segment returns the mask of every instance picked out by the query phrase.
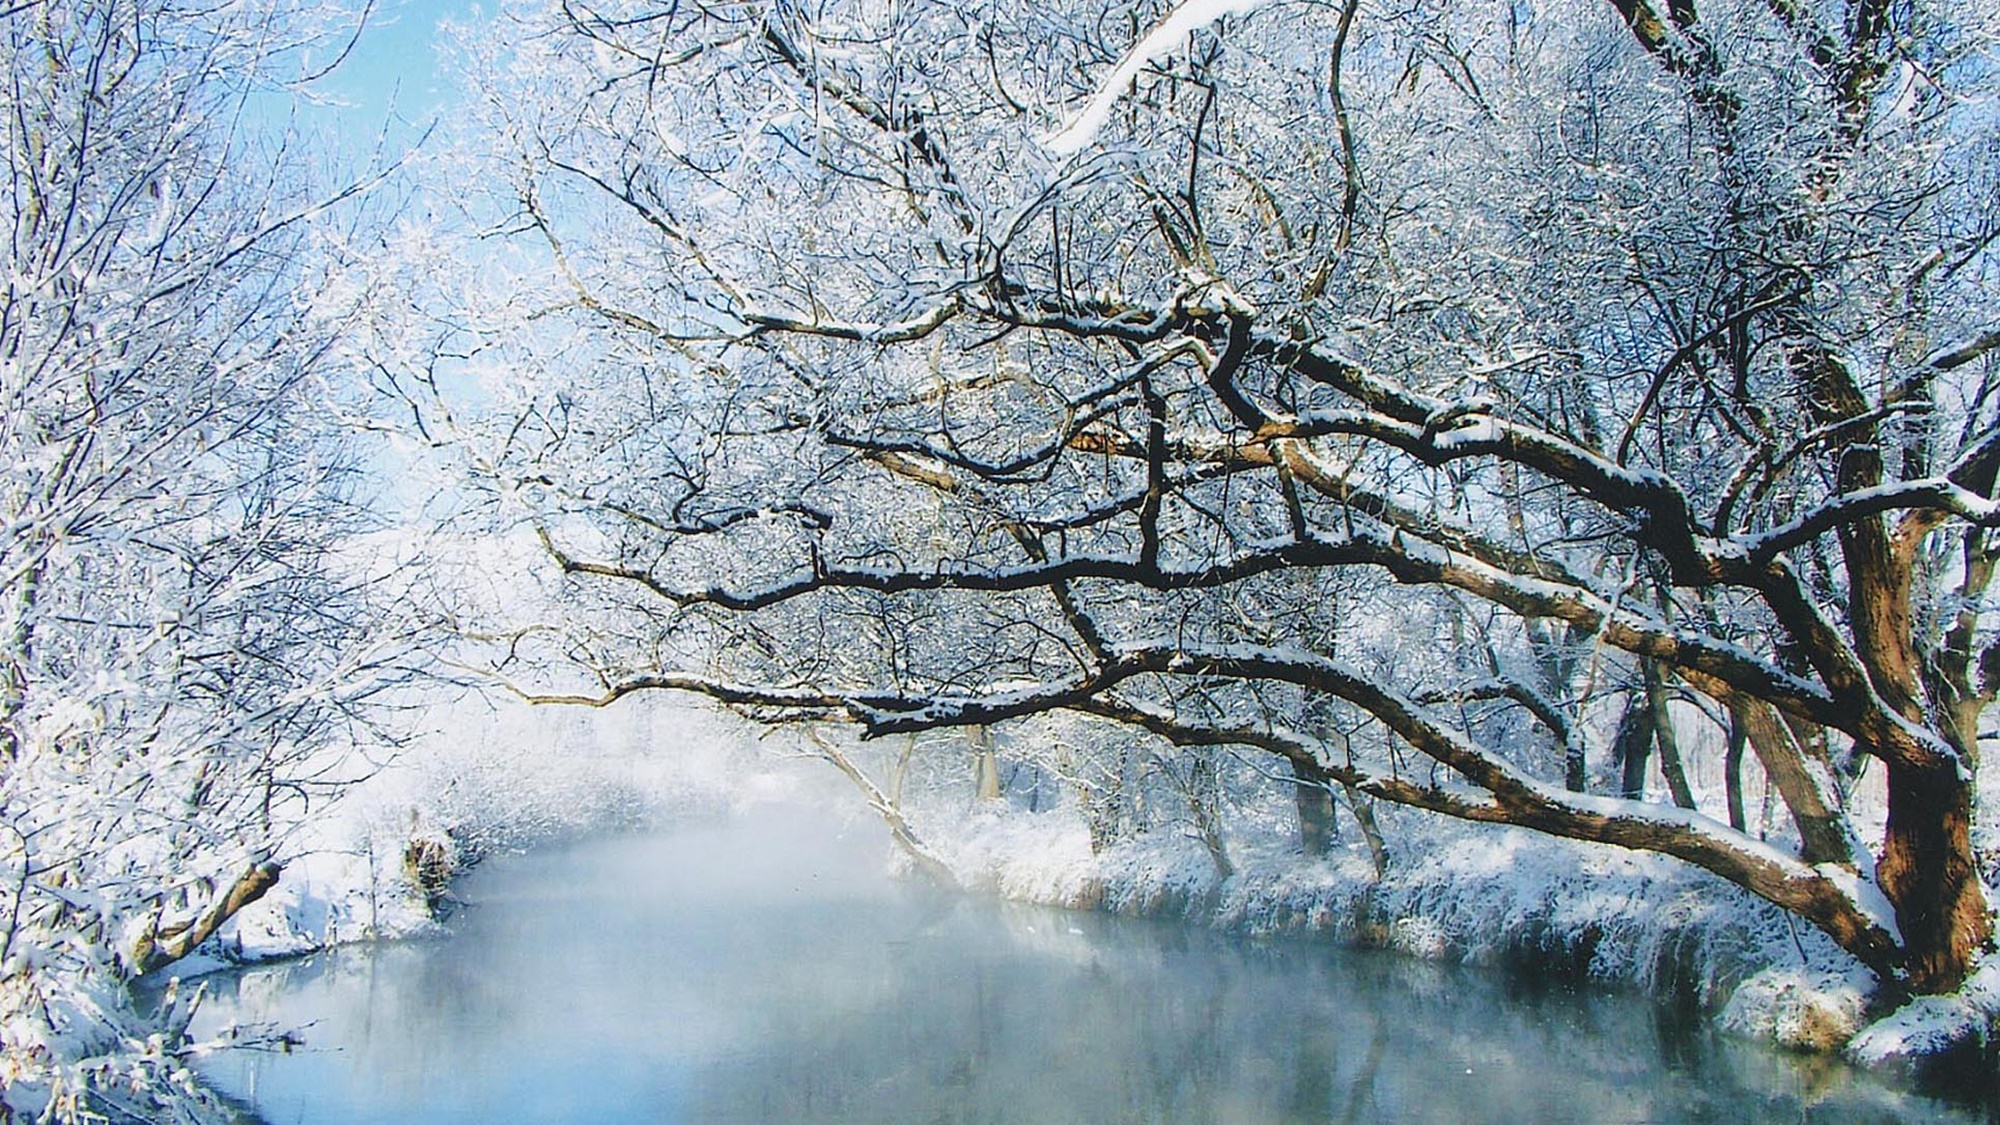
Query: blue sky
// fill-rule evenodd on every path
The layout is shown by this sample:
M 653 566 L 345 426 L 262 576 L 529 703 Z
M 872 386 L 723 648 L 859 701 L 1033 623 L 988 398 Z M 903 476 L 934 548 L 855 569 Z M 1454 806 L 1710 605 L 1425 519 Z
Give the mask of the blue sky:
M 437 66 L 436 41 L 441 20 L 473 17 L 479 6 L 472 0 L 379 0 L 352 52 L 337 70 L 312 85 L 312 92 L 330 104 L 300 109 L 307 124 L 332 129 L 345 144 L 365 150 L 386 129 L 392 142 L 407 141 L 440 114 L 452 100 L 448 81 Z

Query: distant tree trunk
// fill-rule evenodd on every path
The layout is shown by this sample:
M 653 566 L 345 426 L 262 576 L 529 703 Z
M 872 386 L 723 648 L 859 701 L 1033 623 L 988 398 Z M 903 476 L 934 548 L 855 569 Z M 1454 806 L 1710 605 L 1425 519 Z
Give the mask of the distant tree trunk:
M 918 743 L 918 736 L 914 734 L 906 736 L 891 773 L 889 797 L 890 802 L 898 807 L 902 804 L 910 766 Z
M 1617 729 L 1613 743 L 1614 758 L 1621 767 L 1620 796 L 1635 800 L 1643 797 L 1646 771 L 1653 741 L 1653 712 L 1650 702 L 1644 694 L 1636 693 L 1629 697 L 1626 710 Z
M 1301 851 L 1308 857 L 1319 857 L 1326 854 L 1337 835 L 1333 796 L 1329 775 L 1315 764 L 1294 759 L 1291 765 Z
M 1565 786 L 1569 791 L 1578 793 L 1585 792 L 1588 786 L 1587 760 L 1584 754 L 1584 742 L 1578 737 L 1565 747 Z
M 1129 752 L 1121 743 L 1108 755 L 1110 762 L 1101 765 L 1086 754 L 1077 754 L 1065 772 L 1065 778 L 1073 789 L 1085 818 L 1092 855 L 1100 854 L 1115 844 L 1124 835 L 1127 813 L 1125 794 L 1126 757 Z
M 1955 601 L 1961 607 L 1943 640 L 1931 670 L 1929 689 L 1933 699 L 1942 700 L 1947 735 L 1975 772 L 1979 763 L 1978 725 L 1985 710 L 2000 692 L 2000 646 L 1979 647 L 1980 608 L 2000 561 L 2000 544 L 1987 529 L 1968 528 L 1961 532 L 1960 546 L 1962 575 Z
M 1740 832 L 1746 831 L 1747 820 L 1744 807 L 1742 765 L 1747 742 L 1747 733 L 1741 720 L 1732 711 L 1730 718 L 1727 747 L 1724 765 L 1726 798 L 1729 821 L 1732 828 Z
M 1648 660 L 1642 662 L 1642 671 L 1655 742 L 1659 750 L 1661 770 L 1676 806 L 1693 810 L 1696 805 L 1687 779 L 1670 710 L 1665 683 L 1657 664 Z
M 1770 791 L 1775 791 L 1790 814 L 1801 838 L 1801 858 L 1812 864 L 1831 862 L 1854 866 L 1854 843 L 1849 837 L 1835 798 L 1831 776 L 1823 760 L 1811 755 L 1795 728 L 1766 703 L 1721 690 L 1715 694 L 1729 707 L 1733 739 L 1739 731 L 1764 770 Z
M 1085 787 L 1080 787 L 1079 795 L 1083 806 L 1092 855 L 1100 854 L 1116 843 L 1119 837 L 1119 818 L 1116 796 L 1106 799 L 1102 790 Z
M 1352 784 L 1343 783 L 1343 789 L 1350 809 L 1369 849 L 1372 863 L 1378 880 L 1387 874 L 1388 858 L 1385 840 L 1374 817 L 1372 801 L 1356 789 Z
M 976 800 L 987 801 L 999 800 L 1002 795 L 1002 786 L 998 768 L 991 727 L 982 725 L 971 728 L 970 737 L 974 747 L 975 781 Z
M 1220 780 L 1212 753 L 1198 753 L 1193 760 L 1189 777 L 1188 800 L 1203 844 L 1219 876 L 1226 879 L 1234 874 L 1234 867 L 1227 854 L 1222 829 Z
M 949 866 L 923 842 L 904 816 L 899 805 L 886 794 L 832 742 L 815 729 L 807 727 L 804 732 L 816 749 L 819 757 L 831 764 L 853 783 L 889 829 L 893 839 L 919 870 L 943 887 L 956 887 L 960 884 Z

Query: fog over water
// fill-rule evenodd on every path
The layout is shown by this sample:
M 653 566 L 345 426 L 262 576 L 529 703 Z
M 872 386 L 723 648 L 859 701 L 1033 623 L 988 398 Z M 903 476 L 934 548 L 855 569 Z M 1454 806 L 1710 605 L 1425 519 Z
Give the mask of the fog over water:
M 1296 941 L 1260 943 L 1174 925 L 1028 908 L 888 880 L 879 828 L 773 807 L 741 817 L 496 860 L 466 880 L 452 938 L 358 948 L 216 979 L 196 1034 L 211 1035 L 233 1021 L 303 1029 L 304 1047 L 289 1053 L 227 1051 L 206 1058 L 207 1074 L 272 1125 L 745 1122 L 1503 1122 L 1974 1121 L 1979 1115 L 1891 1088 L 1829 1060 L 1800 1058 L 1712 1036 L 1636 996 L 1538 986 L 1517 976 Z

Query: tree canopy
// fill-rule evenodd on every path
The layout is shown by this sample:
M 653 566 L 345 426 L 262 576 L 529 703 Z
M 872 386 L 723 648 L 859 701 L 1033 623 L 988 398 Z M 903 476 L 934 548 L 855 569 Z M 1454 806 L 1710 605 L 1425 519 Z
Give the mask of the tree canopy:
M 501 669 L 582 674 L 577 700 L 656 690 L 698 691 L 768 719 L 839 718 L 873 736 L 1080 712 L 1190 747 L 1245 746 L 1375 800 L 1681 857 L 1809 920 L 1898 989 L 1950 990 L 1990 935 L 1990 908 L 1969 831 L 1982 714 L 2000 686 L 1986 596 L 1994 564 L 1996 425 L 1994 26 L 1968 4 L 1730 0 L 1125 5 L 564 3 L 514 12 L 509 33 L 464 46 L 480 87 L 480 159 L 464 179 L 503 251 L 440 312 L 404 328 L 434 360 L 400 387 L 435 426 L 452 377 L 473 380 L 490 423 L 458 434 L 503 520 L 531 528 L 568 585 L 561 624 L 506 635 Z M 1792 822 L 1768 840 L 1751 833 L 1741 807 L 1746 749 Z M 1726 793 L 1696 793 L 1686 778 L 1696 758 L 1727 774 Z

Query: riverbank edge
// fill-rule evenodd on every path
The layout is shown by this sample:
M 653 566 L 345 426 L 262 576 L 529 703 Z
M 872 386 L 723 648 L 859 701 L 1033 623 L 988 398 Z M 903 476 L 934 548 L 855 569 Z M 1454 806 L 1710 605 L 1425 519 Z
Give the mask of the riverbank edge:
M 1708 873 L 1657 855 L 1590 846 L 1518 829 L 1460 824 L 1404 811 L 1388 829 L 1395 846 L 1387 871 L 1378 876 L 1360 841 L 1312 859 L 1281 834 L 1230 840 L 1227 874 L 1193 835 L 1153 831 L 1092 852 L 1086 830 L 1063 810 L 1032 813 L 998 806 L 926 818 L 930 847 L 965 888 L 1034 904 L 1182 921 L 1252 937 L 1299 936 L 1539 975 L 1556 981 L 1625 987 L 1709 1021 L 1721 1031 L 1802 1052 L 1839 1055 L 1857 1066 L 1923 1085 L 2000 1091 L 2000 955 L 1989 955 L 1958 993 L 1889 1006 L 1869 971 L 1808 925 Z

